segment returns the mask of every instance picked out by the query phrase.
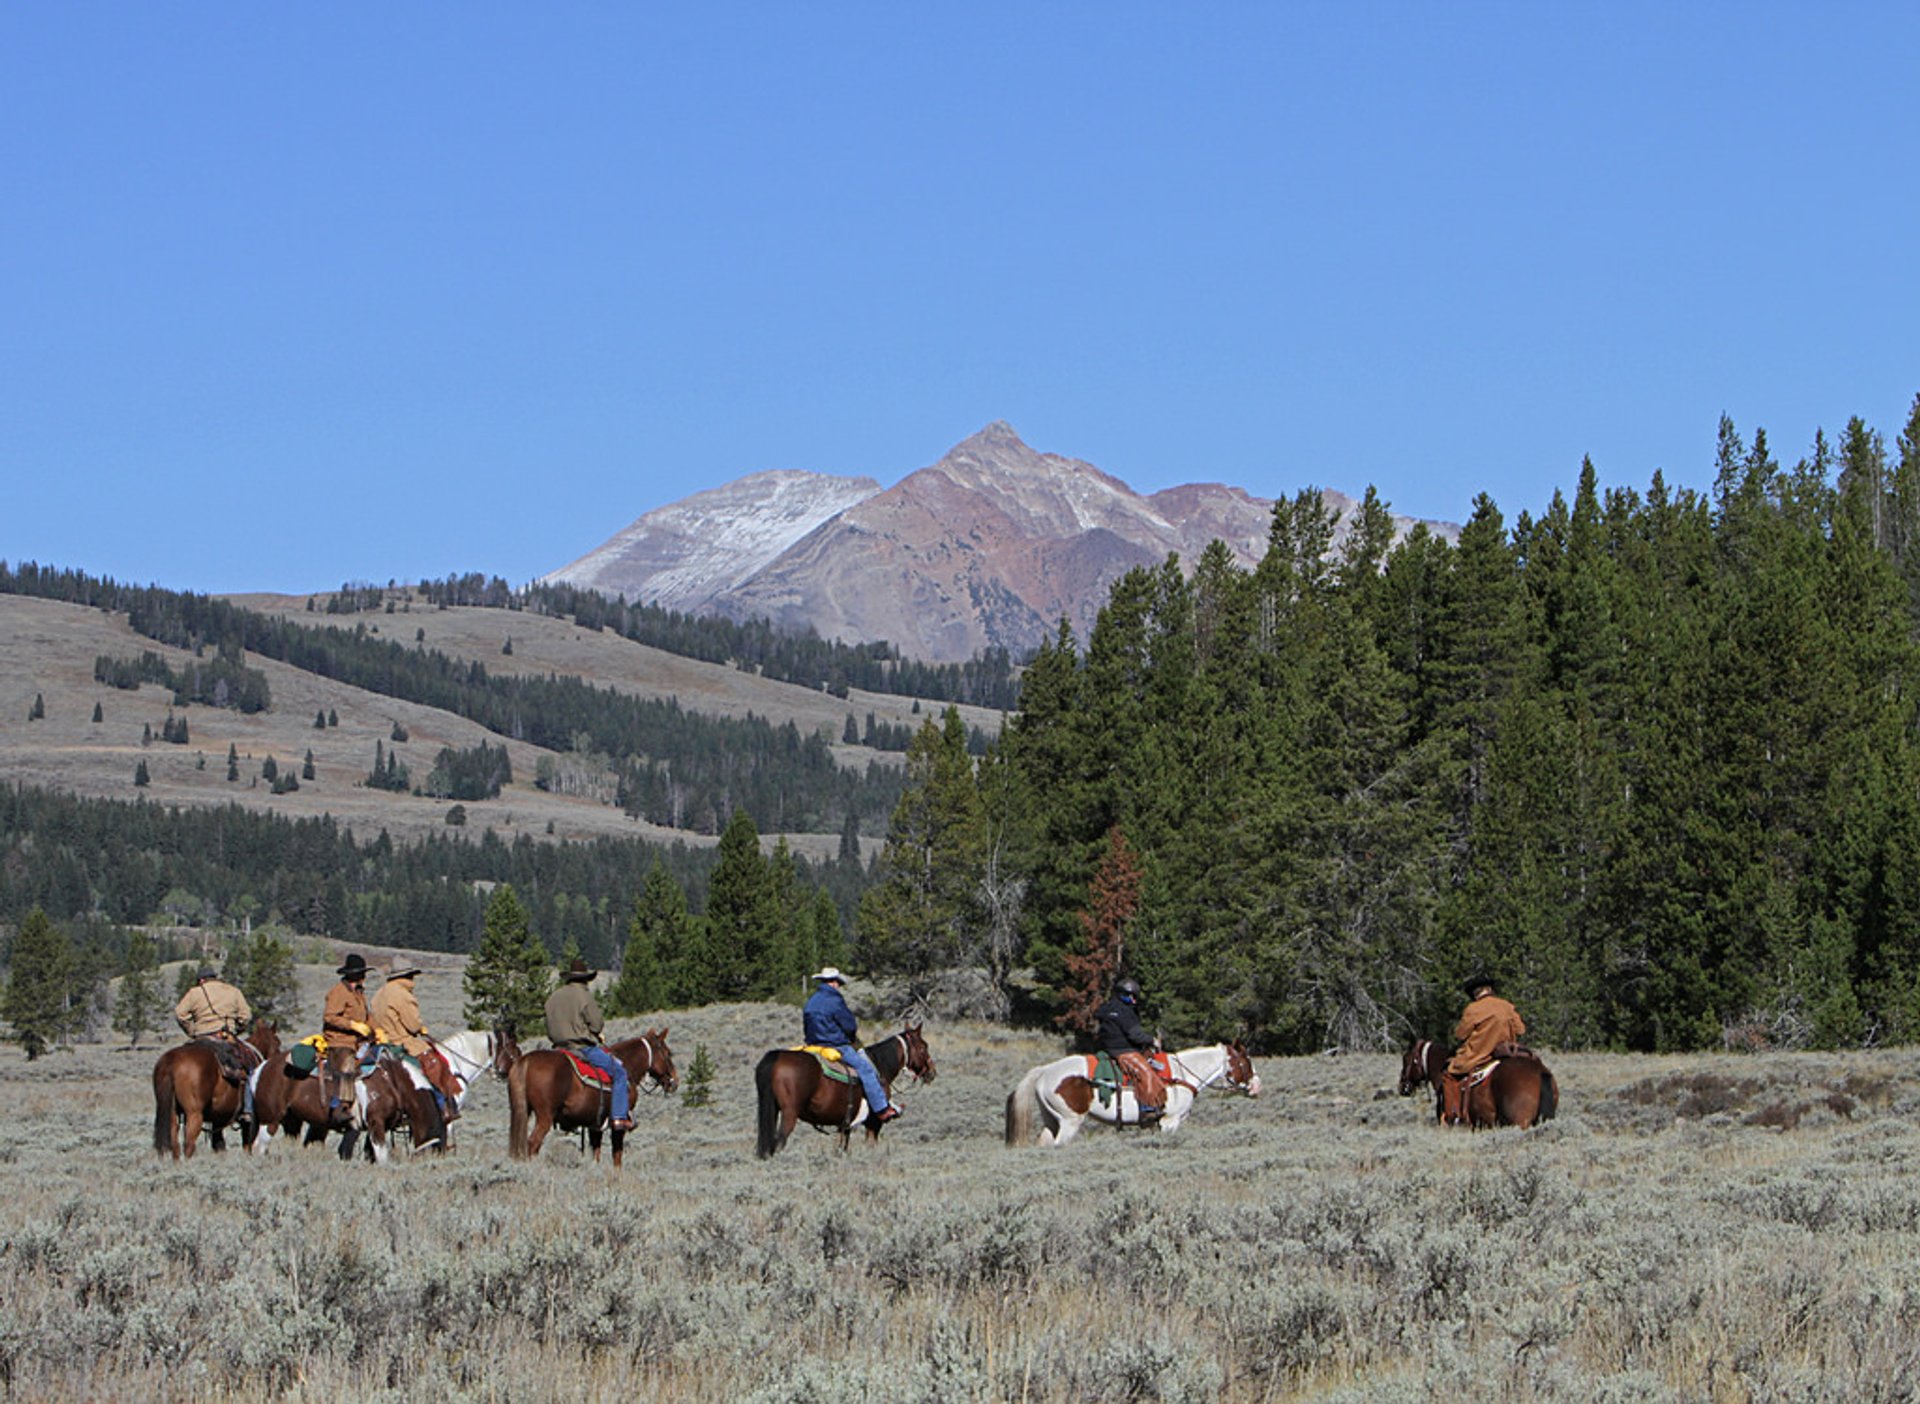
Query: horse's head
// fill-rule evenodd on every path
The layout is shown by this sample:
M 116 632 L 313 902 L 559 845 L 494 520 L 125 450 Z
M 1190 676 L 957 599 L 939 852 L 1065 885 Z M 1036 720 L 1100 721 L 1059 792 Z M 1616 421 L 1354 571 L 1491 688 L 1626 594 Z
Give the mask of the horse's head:
M 664 1026 L 658 1030 L 647 1030 L 644 1036 L 651 1060 L 643 1075 L 650 1077 L 664 1092 L 671 1093 L 677 1091 L 679 1081 L 667 1040 L 668 1029 Z
M 274 1024 L 263 1019 L 256 1019 L 248 1036 L 248 1042 L 266 1059 L 272 1059 L 282 1050 Z
M 521 1055 L 511 1029 L 503 1027 L 494 1031 L 488 1040 L 490 1053 L 489 1069 L 497 1076 L 504 1078 Z
M 1398 1090 L 1402 1097 L 1411 1096 L 1417 1085 L 1427 1080 L 1429 1075 L 1426 1063 L 1427 1050 L 1432 1046 L 1429 1040 L 1415 1039 L 1404 1055 Z
M 930 1082 L 935 1079 L 936 1069 L 932 1057 L 922 1034 L 922 1024 L 909 1024 L 904 1027 L 900 1036 L 904 1046 L 903 1068 L 921 1081 Z
M 1224 1081 L 1229 1087 L 1250 1097 L 1257 1097 L 1261 1090 L 1260 1078 L 1254 1068 L 1249 1054 L 1241 1041 L 1236 1039 L 1225 1044 L 1226 1058 Z

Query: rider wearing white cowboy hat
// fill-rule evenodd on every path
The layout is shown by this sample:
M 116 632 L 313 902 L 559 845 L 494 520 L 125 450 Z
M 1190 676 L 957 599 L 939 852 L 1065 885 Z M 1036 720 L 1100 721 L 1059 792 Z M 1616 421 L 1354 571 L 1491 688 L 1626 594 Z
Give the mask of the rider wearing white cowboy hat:
M 846 977 L 835 967 L 829 966 L 812 976 L 817 988 L 803 1008 L 803 1034 L 807 1044 L 836 1049 L 842 1060 L 859 1076 L 875 1126 L 884 1124 L 902 1115 L 900 1108 L 890 1104 L 886 1090 L 870 1059 L 860 1048 L 857 1020 L 840 992 Z

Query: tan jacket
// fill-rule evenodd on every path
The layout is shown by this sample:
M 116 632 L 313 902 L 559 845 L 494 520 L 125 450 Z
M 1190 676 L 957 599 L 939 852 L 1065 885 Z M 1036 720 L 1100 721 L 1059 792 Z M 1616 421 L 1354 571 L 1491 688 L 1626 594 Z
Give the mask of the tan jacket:
M 226 1033 L 238 1036 L 246 1031 L 252 1020 L 252 1011 L 242 992 L 234 986 L 217 979 L 208 979 L 197 984 L 181 998 L 174 1012 L 177 1023 L 188 1037 L 194 1038 Z
M 412 979 L 388 980 L 371 999 L 372 1020 L 387 1041 L 400 1044 L 409 1054 L 417 1058 L 428 1052 L 432 1046 L 427 1039 Z
M 323 1015 L 323 1032 L 331 1042 L 337 1040 L 349 1042 L 367 1037 L 371 1032 L 368 1004 L 364 989 L 354 989 L 342 979 L 329 990 L 325 1001 Z
M 562 984 L 549 998 L 545 1006 L 545 1018 L 549 1041 L 557 1048 L 577 1048 L 594 1046 L 599 1043 L 604 1020 L 587 982 L 570 981 Z
M 1502 1042 L 1519 1040 L 1526 1033 L 1526 1026 L 1514 1006 L 1497 995 L 1490 993 L 1469 1003 L 1453 1035 L 1459 1046 L 1448 1064 L 1448 1072 L 1464 1074 L 1481 1067 L 1492 1059 L 1493 1049 Z

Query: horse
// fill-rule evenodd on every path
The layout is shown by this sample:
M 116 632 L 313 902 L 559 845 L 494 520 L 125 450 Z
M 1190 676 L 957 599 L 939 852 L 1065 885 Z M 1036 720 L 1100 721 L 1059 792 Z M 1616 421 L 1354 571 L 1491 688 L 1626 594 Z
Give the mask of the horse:
M 310 1074 L 296 1077 L 290 1069 L 290 1055 L 283 1053 L 268 1059 L 254 1074 L 255 1129 L 248 1150 L 264 1156 L 268 1153 L 277 1133 L 300 1138 L 306 1146 L 322 1143 L 329 1131 L 349 1131 L 354 1117 L 354 1086 L 359 1076 L 359 1054 L 355 1046 L 332 1042 L 319 1066 Z
M 209 1131 L 213 1151 L 225 1150 L 224 1130 L 238 1118 L 243 1103 L 242 1090 L 223 1075 L 218 1054 L 201 1038 L 162 1053 L 153 1068 L 152 1081 L 156 1104 L 153 1143 L 156 1154 L 192 1158 L 203 1126 Z M 256 1019 L 246 1041 L 267 1061 L 279 1054 L 277 1030 L 269 1023 Z
M 1525 1129 L 1553 1117 L 1557 1110 L 1557 1079 L 1534 1052 L 1504 1044 L 1496 1052 L 1498 1060 L 1491 1074 L 1467 1090 L 1463 1110 L 1465 1123 L 1477 1130 L 1507 1124 Z M 1399 1088 L 1400 1096 L 1410 1096 L 1419 1082 L 1430 1082 L 1436 1090 L 1436 1121 L 1446 1124 L 1444 1073 L 1450 1055 L 1435 1040 L 1415 1039 L 1404 1056 Z
M 755 1069 L 758 1102 L 757 1156 L 765 1160 L 783 1147 L 800 1119 L 823 1131 L 838 1132 L 840 1150 L 848 1149 L 852 1127 L 864 1124 L 868 1143 L 878 1142 L 879 1130 L 861 1101 L 858 1083 L 845 1083 L 824 1075 L 817 1055 L 798 1049 L 779 1049 L 767 1051 Z M 936 1070 L 919 1025 L 909 1024 L 900 1032 L 865 1050 L 890 1098 L 893 1080 L 904 1070 L 920 1081 L 932 1082 Z
M 475 1083 L 489 1073 L 504 1079 L 521 1054 L 511 1033 L 503 1028 L 492 1031 L 467 1030 L 433 1041 L 450 1067 L 459 1088 L 455 1101 L 456 1108 L 463 1111 Z
M 1089 1117 L 1116 1126 L 1139 1125 L 1138 1104 L 1131 1090 L 1123 1089 L 1105 1105 L 1097 1098 L 1085 1055 L 1070 1055 L 1029 1070 L 1006 1101 L 1005 1143 L 1010 1147 L 1064 1145 L 1075 1136 Z M 1155 1124 L 1162 1134 L 1177 1131 L 1204 1088 L 1220 1085 L 1249 1097 L 1259 1096 L 1261 1085 L 1245 1047 L 1237 1040 L 1172 1052 L 1165 1112 Z
M 586 1129 L 595 1162 L 600 1158 L 602 1138 L 610 1112 L 610 1091 L 586 1084 L 576 1072 L 570 1055 L 556 1049 L 542 1049 L 523 1054 L 513 1063 L 507 1077 L 510 1112 L 509 1149 L 513 1159 L 526 1159 L 537 1155 L 549 1131 L 556 1126 L 563 1130 Z M 666 1039 L 666 1027 L 606 1046 L 627 1070 L 633 1094 L 645 1093 L 649 1079 L 661 1092 L 676 1092 L 679 1080 Z M 611 1132 L 612 1162 L 616 1169 L 621 1166 L 626 1132 L 614 1128 Z
M 371 1070 L 364 1072 L 354 1086 L 354 1122 L 345 1132 L 340 1153 L 342 1159 L 351 1159 L 360 1129 L 366 1130 L 368 1157 L 377 1164 L 385 1164 L 389 1157 L 389 1134 L 403 1123 L 408 1127 L 415 1152 L 430 1147 L 444 1151 L 448 1141 L 448 1126 L 433 1089 L 423 1073 L 389 1050 L 382 1049 Z

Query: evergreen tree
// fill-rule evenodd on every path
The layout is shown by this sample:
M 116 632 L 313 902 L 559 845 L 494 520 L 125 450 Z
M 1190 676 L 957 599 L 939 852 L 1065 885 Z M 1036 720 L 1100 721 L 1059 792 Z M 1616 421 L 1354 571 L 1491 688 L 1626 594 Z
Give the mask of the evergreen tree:
M 682 1089 L 681 1104 L 684 1108 L 703 1107 L 711 1104 L 713 1083 L 716 1071 L 710 1054 L 705 1044 L 701 1043 L 696 1046 Z
M 129 934 L 119 989 L 114 1005 L 113 1028 L 128 1037 L 131 1045 L 137 1047 L 142 1036 L 157 1026 L 164 1012 L 157 987 L 156 949 L 152 939 L 143 932 L 135 931 Z
M 263 925 L 235 938 L 229 947 L 223 967 L 223 978 L 242 990 L 255 1017 L 285 1030 L 298 1026 L 298 989 L 293 948 L 283 928 Z
M 226 777 L 229 782 L 236 782 L 239 777 L 237 747 L 235 743 L 230 743 L 227 761 L 227 770 Z
M 527 912 L 509 883 L 496 887 L 486 907 L 481 940 L 468 965 L 463 983 L 466 996 L 464 1016 L 470 1027 L 507 1029 L 517 1037 L 530 1037 L 544 1026 L 544 1005 L 554 986 L 550 953 L 531 929 Z
M 757 830 L 747 810 L 739 809 L 732 814 L 720 841 L 718 859 L 710 879 L 705 913 L 714 977 L 711 998 L 734 1000 L 766 996 L 781 988 L 786 973 L 766 861 L 761 857 Z
M 316 769 L 313 751 L 309 748 L 306 752 L 301 772 L 301 779 L 308 781 L 314 780 L 316 776 Z
M 12 944 L 9 978 L 0 1010 L 11 1030 L 10 1038 L 22 1047 L 30 1061 L 66 1040 L 76 1030 L 85 1010 L 75 1007 L 74 990 L 76 954 L 68 937 L 49 922 L 43 911 L 36 907 L 23 920 Z
M 98 701 L 96 701 L 91 720 L 95 723 L 99 723 L 103 721 L 104 714 L 102 704 Z
M 149 785 L 150 777 L 147 765 L 144 758 L 137 762 L 136 768 L 133 779 L 134 786 L 143 788 Z
M 34 700 L 29 709 L 27 720 L 32 721 L 45 718 L 45 706 L 43 694 L 37 692 Z
M 314 722 L 314 729 L 319 729 L 324 730 L 328 724 L 324 708 L 316 711 L 316 716 Z
M 650 868 L 634 907 L 617 977 L 603 1001 L 609 1016 L 630 1017 L 669 1005 L 672 965 L 684 955 L 689 920 L 684 892 L 657 858 Z

